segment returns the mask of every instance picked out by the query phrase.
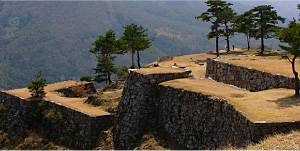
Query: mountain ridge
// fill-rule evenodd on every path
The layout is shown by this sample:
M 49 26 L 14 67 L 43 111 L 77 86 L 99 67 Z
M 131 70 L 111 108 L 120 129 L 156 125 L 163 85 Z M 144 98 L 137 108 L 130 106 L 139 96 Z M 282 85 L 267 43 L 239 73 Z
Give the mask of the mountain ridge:
M 121 27 L 132 23 L 141 25 L 148 30 L 149 37 L 156 37 L 151 48 L 141 53 L 141 63 L 144 65 L 154 61 L 165 55 L 172 56 L 206 52 L 214 50 L 214 39 L 208 40 L 205 35 L 209 32 L 210 24 L 194 19 L 208 8 L 203 1 L 193 1 L 171 2 L 167 1 L 129 2 L 116 2 L 112 1 L 90 2 L 56 2 L 46 1 L 44 2 L 0 2 L 0 43 L 2 47 L 0 49 L 0 87 L 4 89 L 9 89 L 25 87 L 30 82 L 30 78 L 40 70 L 50 83 L 67 80 L 75 80 L 82 76 L 88 75 L 93 76 L 93 69 L 96 64 L 96 57 L 87 51 L 92 47 L 91 43 L 100 35 L 104 34 L 107 30 L 111 29 L 116 32 L 117 37 L 122 36 L 124 29 Z M 131 59 L 129 53 L 122 56 L 118 56 L 115 62 L 117 66 L 124 65 L 129 66 Z M 246 38 L 242 35 L 237 35 L 232 40 L 236 47 L 246 47 Z M 234 2 L 233 8 L 240 12 L 252 8 L 241 3 Z M 278 41 L 270 40 L 266 40 L 266 44 L 276 50 Z M 225 48 L 225 41 L 222 37 L 220 40 L 220 49 Z M 258 47 L 259 41 L 252 40 L 252 46 Z M 151 51 L 156 53 L 148 53 Z

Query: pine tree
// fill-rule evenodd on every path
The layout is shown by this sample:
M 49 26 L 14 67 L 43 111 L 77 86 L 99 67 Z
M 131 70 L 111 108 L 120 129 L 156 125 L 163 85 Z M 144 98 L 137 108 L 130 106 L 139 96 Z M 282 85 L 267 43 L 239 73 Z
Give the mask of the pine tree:
M 122 39 L 126 41 L 127 45 L 127 46 L 130 50 L 132 55 L 132 66 L 130 67 L 134 68 L 134 55 L 136 51 L 137 53 L 137 59 L 138 67 L 141 68 L 140 62 L 139 51 L 142 51 L 150 47 L 151 45 L 151 41 L 155 39 L 153 38 L 149 38 L 151 39 L 146 38 L 148 34 L 144 33 L 148 30 L 146 29 L 144 29 L 140 24 L 140 26 L 133 24 L 125 26 L 122 27 L 125 29 L 125 30 L 123 34 Z
M 211 31 L 207 36 L 208 39 L 215 38 L 216 38 L 216 53 L 218 58 L 219 56 L 219 54 L 218 41 L 221 33 L 220 28 L 220 24 L 222 23 L 222 19 L 225 19 L 223 18 L 222 17 L 222 13 L 224 13 L 226 6 L 227 8 L 230 4 L 225 1 L 219 0 L 209 0 L 205 2 L 208 7 L 209 7 L 206 12 L 203 13 L 199 16 L 195 17 L 195 19 L 200 19 L 205 22 L 211 22 L 212 24 L 211 28 L 210 26 Z
M 225 25 L 224 26 L 224 27 L 221 31 L 221 35 L 223 35 L 225 37 L 227 45 L 226 49 L 228 53 L 230 50 L 230 45 L 229 40 L 230 36 L 232 36 L 234 32 L 233 29 L 234 25 L 235 27 L 234 21 L 235 20 L 233 20 L 237 13 L 235 13 L 232 9 L 232 8 L 228 7 L 232 5 L 231 3 L 227 3 L 227 5 L 224 9 L 224 10 L 221 15 L 221 24 Z
M 240 15 L 236 16 L 234 20 L 235 20 L 235 25 L 234 30 L 237 32 L 242 33 L 246 36 L 247 40 L 247 47 L 249 51 L 250 49 L 250 38 L 255 36 L 256 32 L 257 32 L 256 27 L 256 25 L 253 18 L 255 18 L 254 17 L 249 10 Z
M 97 55 L 97 63 L 98 61 L 96 68 L 93 69 L 97 75 L 95 76 L 94 81 L 98 82 L 99 83 L 106 82 L 106 84 L 109 83 L 109 77 L 106 66 L 106 60 L 105 56 L 103 56 L 99 55 L 98 57 Z M 114 66 L 113 62 L 115 59 L 115 57 L 109 57 L 108 59 L 109 69 L 114 73 L 115 73 L 115 69 L 116 70 Z
M 283 28 L 276 33 L 278 39 L 282 42 L 288 43 L 290 47 L 282 45 L 279 45 L 280 47 L 288 52 L 293 55 L 293 58 L 291 60 L 287 55 L 286 57 L 292 65 L 292 69 L 295 77 L 295 95 L 299 95 L 299 80 L 298 73 L 295 69 L 295 64 L 296 58 L 300 57 L 300 23 L 296 23 L 296 21 L 294 18 L 293 22 L 292 20 L 288 26 L 289 27 Z
M 35 80 L 31 79 L 31 82 L 33 82 L 26 87 L 29 89 L 29 92 L 33 92 L 31 94 L 32 97 L 44 97 L 46 94 L 45 90 L 44 92 L 44 87 L 48 85 L 46 85 L 46 80 L 45 78 L 41 78 L 42 74 L 42 73 L 40 70 L 36 76 L 35 74 Z
M 260 6 L 254 7 L 254 8 L 250 10 L 251 14 L 253 17 L 254 23 L 255 23 L 257 28 L 255 29 L 259 32 L 256 32 L 255 38 L 258 39 L 260 38 L 261 40 L 261 52 L 259 53 L 263 54 L 264 50 L 264 39 L 272 38 L 271 32 L 272 34 L 277 26 L 275 25 L 279 23 L 277 22 L 280 21 L 284 23 L 285 19 L 280 16 L 278 16 L 276 11 L 271 9 L 273 9 L 274 8 L 270 5 L 262 5 Z
M 105 78 L 106 84 L 108 81 L 109 85 L 112 81 L 111 78 L 111 74 L 115 71 L 113 62 L 115 57 L 111 56 L 114 54 L 118 54 L 123 53 L 123 50 L 121 50 L 125 47 L 123 46 L 124 42 L 123 39 L 117 39 L 115 36 L 115 32 L 112 30 L 110 30 L 106 32 L 105 36 L 100 35 L 98 39 L 92 44 L 92 45 L 96 46 L 89 51 L 98 55 L 97 58 L 98 64 L 96 68 L 94 69 L 98 75 L 95 79 L 99 82 L 104 80 L 103 79 L 104 74 L 106 79 Z

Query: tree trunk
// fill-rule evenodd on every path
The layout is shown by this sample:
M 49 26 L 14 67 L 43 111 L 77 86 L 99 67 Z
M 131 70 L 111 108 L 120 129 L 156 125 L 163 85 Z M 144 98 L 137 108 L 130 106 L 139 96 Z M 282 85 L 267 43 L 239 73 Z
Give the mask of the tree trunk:
M 141 68 L 140 62 L 139 51 L 137 51 L 137 61 L 139 69 Z
M 261 54 L 263 54 L 264 50 L 264 45 L 263 32 L 263 27 L 261 30 Z
M 216 51 L 217 57 L 219 57 L 219 53 L 218 42 L 219 37 L 218 24 L 218 17 L 217 19 L 217 24 L 215 25 L 216 27 Z
M 262 19 L 263 15 L 262 11 L 260 11 L 261 25 L 260 24 L 261 28 L 261 56 L 263 54 L 264 50 L 264 31 Z
M 229 36 L 227 34 L 226 38 L 227 44 L 227 52 L 231 51 L 230 50 L 229 40 Z
M 295 78 L 295 95 L 299 95 L 299 83 L 298 72 L 296 72 L 295 68 L 295 64 L 296 56 L 294 56 L 292 62 L 292 68 Z
M 134 50 L 132 48 L 132 67 L 130 68 L 134 69 L 135 68 L 134 65 Z
M 247 37 L 247 46 L 249 52 L 250 49 L 250 33 L 249 31 L 249 35 L 245 36 Z
M 229 52 L 230 50 L 229 37 L 229 33 L 227 24 L 225 24 L 226 30 L 226 40 L 227 44 L 226 51 Z
M 107 78 L 110 85 L 112 82 L 110 76 L 110 72 L 108 60 L 108 54 L 106 54 L 106 64 Z

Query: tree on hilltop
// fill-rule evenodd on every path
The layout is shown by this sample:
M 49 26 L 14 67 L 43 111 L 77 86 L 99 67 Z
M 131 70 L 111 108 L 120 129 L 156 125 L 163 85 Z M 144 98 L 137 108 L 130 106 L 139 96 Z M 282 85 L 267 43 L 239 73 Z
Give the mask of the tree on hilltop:
M 147 34 L 143 34 L 141 38 L 140 36 L 139 38 L 138 42 L 139 41 L 136 49 L 137 51 L 137 59 L 138 67 L 141 68 L 140 62 L 140 58 L 139 53 L 140 51 L 144 51 L 146 49 L 151 47 L 152 43 L 151 41 L 155 40 L 153 39 L 155 38 L 146 38 L 147 36 Z
M 300 11 L 300 4 L 298 4 L 297 6 L 297 10 L 298 8 Z M 300 20 L 300 12 L 299 14 L 299 22 Z
M 280 47 L 288 52 L 293 55 L 293 58 L 291 59 L 287 56 L 285 56 L 292 65 L 293 75 L 294 73 L 295 79 L 295 95 L 299 95 L 299 80 L 298 73 L 295 69 L 295 65 L 296 57 L 297 59 L 300 55 L 300 24 L 295 22 L 297 21 L 295 19 L 289 23 L 288 27 L 284 28 L 283 28 L 275 33 L 278 39 L 282 42 L 289 44 L 289 46 L 279 45 Z
M 141 68 L 140 62 L 139 51 L 142 51 L 150 47 L 151 45 L 151 41 L 155 40 L 153 39 L 155 38 L 147 38 L 146 39 L 147 35 L 145 32 L 149 29 L 144 29 L 140 24 L 140 26 L 133 24 L 125 26 L 122 27 L 125 29 L 125 30 L 122 37 L 126 42 L 129 49 L 130 52 L 131 50 L 132 58 L 132 63 L 131 68 L 134 68 L 134 55 L 136 51 L 137 53 L 137 59 L 138 67 Z
M 277 22 L 280 21 L 284 24 L 285 18 L 278 16 L 276 10 L 271 10 L 275 7 L 273 7 L 270 5 L 260 5 L 262 6 L 257 6 L 250 10 L 249 11 L 251 14 L 253 20 L 256 25 L 256 30 L 259 32 L 256 32 L 255 37 L 257 39 L 261 38 L 261 52 L 259 53 L 263 54 L 264 50 L 264 39 L 272 38 L 271 32 L 272 34 L 277 26 L 275 25 L 279 23 Z
M 208 39 L 215 38 L 216 38 L 216 53 L 218 58 L 219 56 L 219 52 L 218 41 L 221 33 L 220 29 L 220 25 L 222 22 L 224 18 L 223 19 L 222 14 L 226 10 L 224 9 L 233 4 L 231 4 L 226 2 L 227 1 L 217 0 L 209 0 L 205 2 L 208 7 L 209 5 L 209 7 L 206 12 L 204 12 L 199 16 L 195 17 L 195 19 L 200 19 L 205 22 L 211 22 L 212 24 L 210 28 L 211 30 L 212 31 L 208 33 L 207 37 Z
M 234 21 L 234 17 L 238 14 L 236 13 L 232 10 L 232 8 L 228 7 L 232 5 L 231 3 L 227 3 L 227 5 L 224 9 L 224 10 L 221 14 L 221 24 L 225 25 L 224 26 L 224 27 L 221 31 L 221 35 L 223 35 L 225 37 L 227 45 L 226 43 L 227 48 L 226 46 L 226 51 L 229 52 L 230 50 L 230 45 L 229 40 L 230 36 L 232 36 L 234 32 L 233 29 L 234 25 L 235 27 Z
M 120 54 L 124 53 L 123 49 L 125 44 L 122 38 L 118 39 L 115 36 L 115 32 L 112 30 L 108 30 L 105 35 L 106 36 L 100 35 L 99 37 L 92 45 L 96 46 L 88 51 L 95 54 L 96 54 L 98 63 L 96 68 L 93 70 L 95 70 L 95 74 L 98 74 L 94 80 L 100 83 L 105 81 L 110 84 L 112 82 L 111 78 L 111 74 L 114 73 L 115 70 L 113 62 L 116 57 L 111 55 L 116 54 Z
M 46 80 L 45 78 L 41 78 L 42 74 L 42 73 L 40 70 L 36 76 L 35 74 L 35 79 L 31 79 L 31 85 L 30 83 L 27 87 L 29 90 L 29 92 L 33 92 L 31 94 L 32 97 L 44 97 L 46 94 L 45 90 L 44 92 L 44 87 L 48 85 L 46 85 Z
M 256 25 L 253 18 L 255 18 L 254 17 L 250 11 L 247 11 L 240 15 L 236 16 L 234 20 L 235 20 L 235 25 L 234 30 L 237 32 L 242 33 L 246 36 L 247 40 L 247 47 L 249 51 L 250 49 L 250 39 L 251 37 L 255 37 L 256 31 L 257 33 L 256 26 Z

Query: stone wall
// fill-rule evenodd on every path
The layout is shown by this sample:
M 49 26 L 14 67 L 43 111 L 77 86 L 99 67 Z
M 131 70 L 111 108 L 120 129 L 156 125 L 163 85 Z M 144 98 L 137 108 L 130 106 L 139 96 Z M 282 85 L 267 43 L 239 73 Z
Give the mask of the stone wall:
M 176 73 L 147 74 L 140 73 L 130 69 L 127 77 L 122 96 L 120 102 L 118 106 L 118 110 L 115 116 L 114 133 L 114 143 L 116 149 L 134 149 L 136 143 L 148 128 L 154 127 L 157 122 L 157 117 L 156 119 L 157 111 L 157 98 L 159 93 L 157 90 L 158 83 L 169 80 L 180 78 L 186 78 L 191 71 L 188 71 Z
M 187 149 L 214 149 L 231 144 L 238 147 L 246 145 L 251 142 L 256 142 L 268 135 L 281 132 L 285 133 L 300 128 L 300 122 L 292 122 L 270 123 L 250 121 L 241 112 L 236 110 L 226 99 L 212 98 L 202 94 L 166 86 L 160 85 L 158 83 L 170 79 L 165 77 L 169 77 L 175 80 L 176 76 L 171 73 L 167 74 L 151 74 L 145 75 L 134 71 L 130 71 L 127 79 L 115 119 L 114 139 L 116 149 L 135 149 L 135 143 L 139 141 L 144 133 L 150 128 L 159 126 L 163 128 L 169 136 L 177 140 L 178 143 L 187 147 Z M 187 77 L 188 73 L 177 74 L 177 78 Z
M 250 121 L 239 112 L 235 110 L 233 106 L 229 104 L 226 100 L 217 98 L 213 99 L 203 94 L 170 87 L 159 86 L 160 94 L 158 106 L 159 118 L 159 124 L 162 125 L 169 135 L 185 146 L 190 149 L 213 149 L 213 150 L 219 147 L 228 145 L 230 143 L 234 146 L 242 146 L 252 141 L 251 128 Z
M 36 131 L 44 136 L 49 139 L 57 143 L 73 149 L 93 149 L 97 143 L 100 132 L 109 129 L 113 124 L 113 115 L 97 116 L 91 116 L 51 101 L 39 99 L 40 100 L 28 100 L 9 94 L 5 92 L 0 92 L 0 121 L 3 121 L 0 124 L 0 128 L 10 133 L 20 136 L 24 135 L 24 129 L 31 129 Z
M 171 87 L 167 87 L 160 85 L 159 88 L 160 95 L 158 104 L 159 124 L 166 130 L 170 137 L 175 138 L 179 143 L 184 145 L 189 149 L 216 149 L 230 144 L 234 146 L 241 147 L 246 145 L 251 142 L 257 142 L 266 136 L 278 133 L 286 133 L 300 128 L 300 121 L 296 122 L 280 122 L 276 123 L 254 122 L 247 119 L 241 112 L 236 110 L 226 99 L 210 98 L 207 96 L 202 94 Z
M 243 88 L 250 91 L 260 91 L 275 88 L 286 88 L 293 89 L 295 80 L 294 78 L 282 75 L 269 73 L 255 69 L 243 67 L 241 66 L 231 64 L 226 62 L 220 61 L 218 61 L 212 58 L 208 58 L 207 60 L 206 75 L 207 79 L 209 77 L 216 81 L 221 82 L 228 84 L 234 85 L 238 87 Z

